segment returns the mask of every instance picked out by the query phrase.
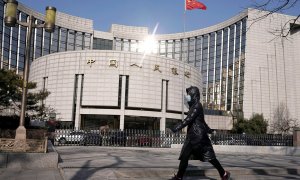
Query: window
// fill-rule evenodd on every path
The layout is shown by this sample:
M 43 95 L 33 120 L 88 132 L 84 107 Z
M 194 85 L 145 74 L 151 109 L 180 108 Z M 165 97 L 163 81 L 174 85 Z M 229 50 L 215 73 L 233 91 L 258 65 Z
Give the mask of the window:
M 172 58 L 173 58 L 173 40 L 168 40 L 167 43 L 167 57 Z
M 123 39 L 123 49 L 121 50 L 125 51 L 129 51 L 129 40 L 125 39 Z
M 59 51 L 62 52 L 66 51 L 67 43 L 67 29 L 63 28 L 60 28 L 60 46 Z
M 181 49 L 182 55 L 182 60 L 183 62 L 187 62 L 188 56 L 188 39 L 182 39 L 182 51 Z
M 202 47 L 203 45 L 202 54 L 202 70 L 207 70 L 208 53 L 208 35 L 205 35 L 203 38 L 203 43 Z
M 246 39 L 246 35 L 247 21 L 247 17 L 243 19 L 242 22 L 242 32 L 241 39 L 242 37 L 241 44 L 241 51 L 243 55 L 245 53 Z
M 163 40 L 161 41 L 160 42 L 160 49 L 159 47 L 160 51 L 159 49 L 160 55 L 161 56 L 165 57 L 166 55 L 166 42 L 167 41 Z
M 196 43 L 195 38 L 190 38 L 189 41 L 188 56 L 188 63 L 194 63 L 195 61 L 195 41 Z
M 9 69 L 9 57 L 10 41 L 10 34 L 11 28 L 6 26 L 5 25 L 4 31 L 4 35 L 3 50 L 3 68 L 5 69 Z
M 75 40 L 76 38 L 75 43 L 76 43 L 75 50 L 83 50 L 83 33 L 81 32 L 76 32 L 76 35 Z
M 223 67 L 227 67 L 227 61 L 228 57 L 227 59 L 228 51 L 228 28 L 225 28 L 223 32 L 223 52 L 222 57 L 223 55 L 222 60 L 222 65 Z
M 83 46 L 84 50 L 92 49 L 91 48 L 91 34 L 86 33 L 85 35 L 84 33 L 84 45 Z M 111 40 L 110 49 L 111 51 L 112 49 L 112 42 Z
M 17 59 L 18 43 L 19 27 L 20 25 L 15 26 L 17 27 L 13 27 L 11 28 L 12 34 L 10 45 L 11 45 L 10 63 L 10 68 L 12 69 L 16 69 L 17 67 Z M 18 13 L 16 14 L 19 14 L 19 10 Z
M 19 63 L 18 67 L 19 71 L 18 72 L 19 74 L 23 74 L 24 67 L 25 63 L 25 52 L 26 42 L 26 38 L 27 28 L 22 26 L 21 26 L 20 31 L 19 48 Z M 21 12 L 21 21 L 26 21 L 27 19 L 27 14 Z M 42 48 L 40 44 L 40 48 L 39 50 L 41 55 Z
M 103 39 L 99 38 L 94 38 L 93 41 L 93 49 L 104 50 L 112 50 L 112 46 L 113 42 L 112 40 Z
M 130 51 L 133 52 L 137 52 L 138 48 L 138 41 L 136 40 L 131 40 L 130 43 Z
M 50 37 L 51 39 L 50 34 L 51 33 L 44 31 L 44 36 L 43 51 L 43 55 L 46 55 L 50 53 L 50 39 L 51 41 Z
M 120 51 L 122 50 L 122 43 L 121 39 L 117 38 L 115 38 L 115 50 Z
M 209 67 L 210 71 L 212 69 L 214 69 L 214 62 L 215 56 L 214 58 L 215 48 L 215 33 L 211 33 L 210 36 L 209 51 Z
M 35 58 L 38 58 L 42 56 L 43 35 L 43 29 L 41 28 L 35 28 L 35 35 L 36 33 L 35 40 Z M 38 21 L 37 19 L 36 24 L 40 24 L 43 22 L 39 20 Z
M 235 49 L 235 61 L 238 61 L 239 59 L 240 45 L 240 39 L 241 25 L 240 27 L 241 22 L 238 22 L 236 26 L 236 34 Z
M 50 49 L 50 53 L 53 53 L 58 52 L 58 46 L 59 40 L 58 42 L 59 38 L 59 27 L 55 26 L 55 30 L 52 34 L 51 45 Z
M 67 49 L 68 50 L 74 50 L 75 46 L 75 31 L 71 30 L 69 30 L 68 33 Z
M 179 40 L 175 40 L 174 45 L 175 46 L 174 49 L 174 58 L 178 60 L 180 59 L 181 51 L 181 41 Z
M 234 45 L 234 41 L 235 37 L 234 36 L 235 32 L 234 34 L 235 29 L 235 25 L 231 25 L 230 27 L 230 31 L 229 44 L 229 57 L 228 62 L 229 60 L 228 64 L 231 65 L 233 62 L 233 57 Z
M 196 43 L 195 48 L 196 53 L 195 62 L 196 60 L 195 65 L 197 67 L 201 67 L 202 53 L 202 37 L 200 36 L 199 35 L 196 39 Z

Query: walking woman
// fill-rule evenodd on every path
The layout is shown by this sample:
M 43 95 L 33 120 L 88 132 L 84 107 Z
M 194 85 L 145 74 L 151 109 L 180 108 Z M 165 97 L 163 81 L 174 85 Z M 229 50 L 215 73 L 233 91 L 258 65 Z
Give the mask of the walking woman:
M 205 122 L 203 108 L 200 102 L 200 93 L 198 87 L 192 86 L 186 89 L 187 94 L 185 97 L 188 103 L 189 107 L 188 115 L 182 122 L 178 123 L 175 127 L 171 129 L 174 133 L 179 131 L 187 126 L 187 134 L 186 139 L 183 145 L 179 159 L 180 161 L 179 168 L 177 174 L 170 180 L 182 180 L 187 167 L 188 167 L 188 161 L 191 155 L 193 155 L 195 159 L 205 162 L 209 162 L 217 169 L 222 180 L 228 180 L 230 176 L 229 172 L 224 170 L 222 166 L 217 159 L 210 140 L 207 133 L 212 133 L 212 131 Z

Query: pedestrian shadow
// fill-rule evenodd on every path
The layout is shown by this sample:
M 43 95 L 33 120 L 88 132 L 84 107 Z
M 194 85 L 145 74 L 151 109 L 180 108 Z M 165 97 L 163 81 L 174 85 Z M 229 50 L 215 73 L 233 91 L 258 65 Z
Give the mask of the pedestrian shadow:
M 110 165 L 103 167 L 89 167 L 92 160 L 90 160 L 86 161 L 82 167 L 81 167 L 79 171 L 77 171 L 75 175 L 71 178 L 69 179 L 72 180 L 84 180 L 88 179 L 94 174 L 98 171 L 103 170 L 109 168 L 114 168 L 118 165 L 120 165 L 124 163 L 124 161 L 120 158 L 117 156 L 113 156 L 110 154 L 107 155 L 115 158 L 116 162 Z M 105 179 L 109 179 L 108 177 Z
M 231 155 L 225 157 L 227 158 L 223 159 L 225 167 L 230 168 L 230 167 L 235 168 L 242 168 L 245 170 L 243 171 L 248 171 L 247 174 L 259 177 L 262 176 L 268 178 L 272 178 L 276 179 L 280 178 L 285 179 L 300 179 L 300 173 L 299 175 L 300 168 L 298 168 L 300 163 L 294 159 L 291 155 L 290 158 L 286 157 L 283 158 L 282 156 L 278 155 L 278 157 L 276 156 L 265 156 L 253 154 L 254 155 L 246 155 L 248 156 L 243 155 L 240 157 L 238 157 Z M 284 161 L 285 161 L 291 164 L 295 168 L 290 168 L 286 166 L 282 163 L 277 164 L 273 159 L 277 159 L 279 161 L 277 162 Z M 240 162 L 237 162 L 234 164 L 226 162 L 226 160 L 231 158 L 234 158 L 241 159 Z M 272 162 L 268 161 L 268 158 L 271 158 Z M 266 162 L 262 161 L 265 157 L 266 158 Z M 250 166 L 249 168 L 249 164 L 251 164 Z M 265 169 L 262 167 L 266 167 Z
M 298 169 L 290 168 L 285 169 L 287 170 L 287 174 L 279 174 L 275 173 L 273 174 L 262 169 L 252 169 L 252 170 L 255 174 L 259 176 L 260 175 L 262 175 L 268 177 L 273 177 L 278 179 L 280 177 L 284 179 L 300 179 L 300 174 L 298 173 Z M 295 177 L 292 177 L 293 175 Z M 291 174 L 292 176 L 290 176 Z

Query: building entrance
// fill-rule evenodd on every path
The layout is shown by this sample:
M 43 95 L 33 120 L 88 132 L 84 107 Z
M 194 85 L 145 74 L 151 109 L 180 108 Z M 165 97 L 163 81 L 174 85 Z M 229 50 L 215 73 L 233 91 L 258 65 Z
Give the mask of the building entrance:
M 101 127 L 99 126 L 104 126 L 108 125 L 109 127 L 109 129 L 119 129 L 120 123 L 120 117 L 115 115 L 81 115 L 81 128 L 84 129 L 93 129 L 97 130 Z
M 148 130 L 159 130 L 160 128 L 160 118 L 153 117 L 149 117 L 133 116 L 125 116 L 124 124 L 124 128 L 127 129 L 131 129 Z

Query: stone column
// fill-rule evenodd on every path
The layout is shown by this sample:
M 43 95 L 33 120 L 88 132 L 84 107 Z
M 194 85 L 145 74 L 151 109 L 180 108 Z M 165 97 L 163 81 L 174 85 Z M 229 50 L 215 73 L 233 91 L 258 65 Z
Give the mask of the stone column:
M 75 119 L 75 123 L 74 125 L 75 129 L 79 129 L 81 128 L 81 124 L 80 109 L 81 103 L 80 105 L 81 99 L 81 92 L 82 86 L 81 88 L 82 83 L 82 79 L 83 75 L 81 74 L 82 75 L 78 75 L 77 87 L 76 94 L 76 110 Z
M 295 128 L 293 134 L 293 146 L 296 147 L 300 147 L 300 128 Z
M 121 107 L 120 122 L 120 128 L 118 129 L 123 130 L 124 130 L 125 109 L 125 98 L 126 82 L 126 76 L 123 75 L 122 78 L 122 83 L 121 98 Z
M 160 125 L 160 131 L 165 131 L 166 125 L 166 117 L 165 119 L 166 113 L 166 101 L 167 101 L 166 97 L 166 93 L 167 89 L 166 90 L 167 82 L 169 80 L 162 80 L 162 105 L 161 104 L 162 108 L 161 114 Z
M 166 118 L 165 117 L 161 117 L 160 122 L 160 131 L 165 131 L 166 127 Z

